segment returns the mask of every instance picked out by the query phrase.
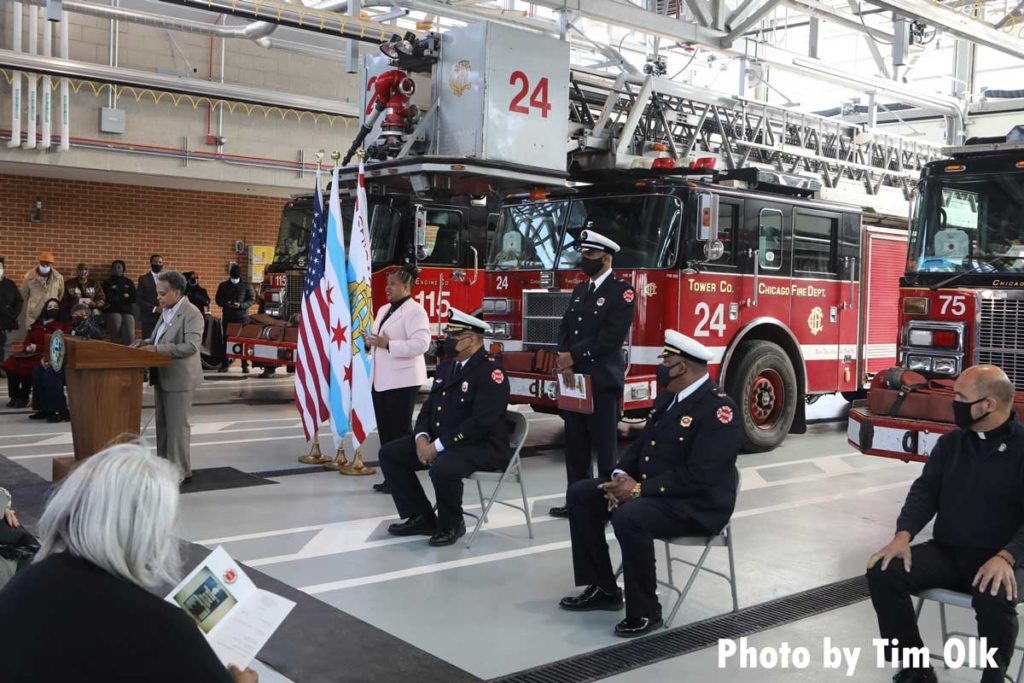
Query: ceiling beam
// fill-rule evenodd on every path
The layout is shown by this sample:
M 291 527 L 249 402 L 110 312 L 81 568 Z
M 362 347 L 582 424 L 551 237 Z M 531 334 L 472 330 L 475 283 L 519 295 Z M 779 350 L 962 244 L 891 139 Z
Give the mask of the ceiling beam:
M 690 22 L 686 22 L 645 10 L 639 6 L 615 0 L 530 0 L 533 4 L 553 9 L 563 9 L 594 20 L 677 42 L 707 45 L 716 45 L 725 32 Z
M 928 24 L 960 38 L 998 51 L 1024 60 L 1024 42 L 1012 35 L 1003 32 L 984 22 L 965 15 L 958 14 L 928 0 L 866 0 L 872 4 L 898 13 L 906 17 L 917 18 Z
M 723 47 L 729 47 L 751 27 L 755 25 L 776 8 L 780 4 L 781 0 L 768 0 L 752 12 L 719 41 Z

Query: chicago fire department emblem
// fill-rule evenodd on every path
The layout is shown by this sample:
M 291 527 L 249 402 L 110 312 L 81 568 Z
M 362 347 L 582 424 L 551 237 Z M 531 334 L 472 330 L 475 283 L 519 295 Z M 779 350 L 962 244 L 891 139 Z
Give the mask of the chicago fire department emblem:
M 719 421 L 724 424 L 730 423 L 733 417 L 733 412 L 731 407 L 727 406 L 722 406 L 717 410 L 716 415 Z
M 633 302 L 635 294 L 634 295 L 634 290 L 630 289 L 623 292 L 623 298 L 625 302 L 629 303 Z
M 453 65 L 450 74 L 448 83 L 451 90 L 456 97 L 460 97 L 468 91 L 471 87 L 471 63 L 467 60 L 460 60 Z
M 818 335 L 823 329 L 823 310 L 819 307 L 815 307 L 810 313 L 807 321 L 809 326 L 809 329 L 812 335 Z
M 495 383 L 500 384 L 504 381 L 504 375 L 501 369 L 496 369 L 491 373 L 491 378 Z

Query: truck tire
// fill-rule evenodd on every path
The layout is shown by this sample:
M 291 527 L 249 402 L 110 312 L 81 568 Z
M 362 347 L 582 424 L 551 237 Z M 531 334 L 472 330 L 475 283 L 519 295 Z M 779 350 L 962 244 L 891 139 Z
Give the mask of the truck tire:
M 725 390 L 738 404 L 743 432 L 743 452 L 762 452 L 772 450 L 782 442 L 791 428 L 796 411 L 796 403 L 799 398 L 796 374 L 791 361 L 781 347 L 770 341 L 757 341 L 741 342 L 736 352 L 737 360 L 729 370 Z

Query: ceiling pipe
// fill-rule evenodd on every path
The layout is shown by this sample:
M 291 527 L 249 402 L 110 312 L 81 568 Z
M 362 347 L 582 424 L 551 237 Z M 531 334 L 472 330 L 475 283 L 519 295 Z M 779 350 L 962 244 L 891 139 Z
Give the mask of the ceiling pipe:
M 190 95 L 232 102 L 239 102 L 340 116 L 355 117 L 359 115 L 359 106 L 342 101 L 260 89 L 247 86 L 174 76 L 158 73 L 57 58 L 48 58 L 2 49 L 0 53 L 0 68 L 24 71 L 34 75 L 44 74 L 81 80 L 144 88 L 156 91 Z

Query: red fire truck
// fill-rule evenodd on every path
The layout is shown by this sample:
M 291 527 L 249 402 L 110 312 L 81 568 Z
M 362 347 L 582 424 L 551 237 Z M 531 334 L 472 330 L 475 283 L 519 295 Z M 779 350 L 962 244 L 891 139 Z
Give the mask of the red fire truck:
M 496 226 L 498 215 L 496 206 L 488 206 L 487 199 L 475 200 L 467 196 L 449 198 L 446 202 L 421 202 L 409 195 L 373 193 L 369 195 L 371 244 L 373 305 L 375 310 L 386 302 L 385 287 L 387 275 L 405 262 L 416 262 L 422 272 L 413 292 L 414 298 L 425 307 L 432 322 L 444 321 L 451 306 L 468 311 L 479 311 L 483 295 L 482 262 L 488 236 Z M 266 367 L 293 366 L 297 337 L 297 323 L 302 297 L 310 227 L 313 219 L 313 196 L 300 196 L 289 201 L 283 209 L 273 264 L 268 265 L 259 296 L 259 314 L 252 324 L 235 329 L 229 339 L 229 358 L 247 358 Z M 346 245 L 352 220 L 354 201 L 345 195 L 341 205 Z M 416 242 L 416 225 L 421 225 L 421 245 Z
M 909 251 L 899 293 L 898 364 L 931 379 L 954 379 L 965 367 L 989 362 L 1003 368 L 1019 392 L 1024 391 L 1024 228 L 1020 219 L 1024 209 L 1024 144 L 1018 134 L 1015 141 L 986 139 L 948 150 L 950 158 L 923 167 L 911 229 Z M 863 453 L 907 460 L 925 461 L 939 436 L 956 427 L 948 421 L 936 421 L 937 410 L 909 417 L 904 409 L 896 416 L 874 413 L 864 404 L 853 407 L 848 424 L 848 441 Z M 947 405 L 952 396 L 938 397 L 939 388 L 922 387 L 918 393 L 936 398 L 935 406 Z
M 584 277 L 578 269 L 579 255 L 570 245 L 587 225 L 621 244 L 613 265 L 616 275 L 632 283 L 637 293 L 636 317 L 623 352 L 628 360 L 623 414 L 645 417 L 657 391 L 655 371 L 666 328 L 677 329 L 703 342 L 715 353 L 711 372 L 740 405 L 747 451 L 769 450 L 779 444 L 789 431 L 804 431 L 805 403 L 830 392 L 858 393 L 870 373 L 890 366 L 895 357 L 896 290 L 906 243 L 905 231 L 876 226 L 857 207 L 814 199 L 817 181 L 762 170 L 742 169 L 734 172 L 628 171 L 617 174 L 627 180 L 551 192 L 543 199 L 509 198 L 487 260 L 484 314 L 494 330 L 491 351 L 500 352 L 511 382 L 513 400 L 544 412 L 556 410 L 556 379 L 552 372 L 559 324 L 573 288 Z

